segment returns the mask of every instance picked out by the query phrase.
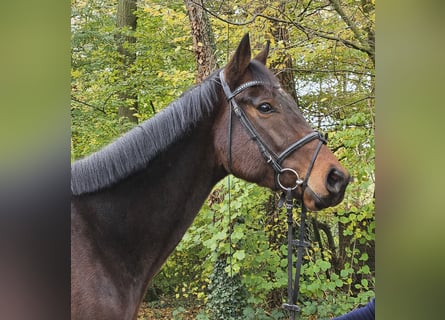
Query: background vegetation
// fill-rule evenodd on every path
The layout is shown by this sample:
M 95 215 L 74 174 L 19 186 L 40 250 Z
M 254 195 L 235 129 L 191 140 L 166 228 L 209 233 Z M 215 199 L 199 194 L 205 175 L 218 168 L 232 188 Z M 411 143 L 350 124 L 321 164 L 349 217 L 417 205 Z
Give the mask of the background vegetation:
M 265 1 L 212 1 L 146 0 L 135 2 L 135 24 L 118 24 L 124 0 L 72 0 L 72 85 L 71 108 L 72 130 L 72 160 L 90 154 L 139 122 L 151 117 L 197 81 L 209 70 L 225 64 L 244 33 L 249 31 L 255 52 L 261 49 L 266 40 L 271 40 L 270 66 L 294 96 L 314 128 L 329 133 L 329 145 L 354 177 L 343 202 L 336 207 L 311 214 L 311 247 L 305 258 L 300 299 L 305 319 L 324 319 L 344 313 L 366 302 L 374 295 L 375 271 L 374 131 L 375 127 L 374 103 L 375 83 L 374 10 L 375 4 L 373 0 Z M 171 318 L 222 319 L 278 319 L 284 316 L 280 307 L 286 296 L 286 215 L 276 207 L 277 194 L 231 177 L 217 185 L 184 238 L 151 285 L 149 298 L 151 306 L 159 306 L 163 300 L 175 305 Z M 200 20 L 189 13 L 199 9 L 206 19 Z M 214 59 L 200 58 L 206 47 Z M 193 316 L 186 315 L 190 308 L 196 310 Z M 203 40 L 197 32 L 205 29 Z M 210 66 L 204 72 L 199 65 Z

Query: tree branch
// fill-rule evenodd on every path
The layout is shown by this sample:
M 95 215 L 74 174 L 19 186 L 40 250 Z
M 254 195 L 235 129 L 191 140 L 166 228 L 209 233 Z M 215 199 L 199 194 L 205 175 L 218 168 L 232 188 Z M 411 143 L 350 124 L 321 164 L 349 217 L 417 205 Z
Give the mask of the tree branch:
M 340 4 L 338 0 L 329 0 L 329 1 L 334 9 L 340 16 L 342 19 L 346 24 L 352 31 L 359 42 L 364 46 L 368 46 L 368 45 L 363 39 L 361 34 L 359 30 L 356 26 L 349 18 L 344 11 Z
M 355 43 L 349 40 L 338 37 L 333 35 L 331 35 L 323 31 L 316 30 L 302 25 L 298 23 L 291 21 L 290 23 L 306 34 L 309 35 L 315 35 L 322 38 L 329 40 L 337 41 L 343 43 L 345 46 L 367 53 L 368 55 L 372 53 L 371 49 L 367 46 L 365 47 L 360 44 Z
M 369 41 L 374 41 L 373 37 L 374 32 L 372 30 L 368 30 L 368 41 L 364 39 L 361 32 L 356 26 L 356 24 L 351 21 L 341 6 L 339 0 L 328 0 L 334 9 L 340 16 L 345 23 L 351 30 L 356 38 L 360 43 L 362 47 L 366 49 L 365 51 L 372 59 L 374 64 L 375 51 L 374 47 L 375 47 L 373 43 L 369 43 Z
M 353 101 L 353 102 L 342 105 L 337 107 L 329 112 L 324 114 L 325 116 L 329 116 L 334 114 L 340 111 L 340 110 L 350 106 L 358 103 L 365 100 L 369 99 L 373 99 L 376 97 L 369 95 L 371 96 L 366 96 L 357 100 Z
M 206 8 L 201 3 L 191 0 L 191 2 L 197 5 L 202 7 L 204 11 L 205 11 L 215 18 L 230 25 L 243 26 L 253 23 L 258 17 L 263 18 L 277 23 L 281 23 L 295 26 L 299 30 L 306 34 L 309 37 L 314 35 L 328 40 L 338 41 L 346 46 L 363 52 L 371 56 L 374 54 L 369 46 L 369 45 L 364 46 L 360 43 L 356 43 L 352 41 L 335 36 L 323 31 L 313 29 L 305 26 L 299 23 L 294 21 L 287 16 L 283 13 L 287 20 L 280 19 L 259 13 L 255 13 L 250 20 L 242 22 L 237 22 L 231 21 L 222 17 Z
M 354 101 L 350 103 L 344 105 L 339 108 L 344 108 L 355 104 L 368 99 L 373 99 L 376 97 L 372 96 L 368 96 L 364 97 L 360 99 Z
M 346 147 L 345 146 L 344 144 L 341 144 L 335 147 L 331 147 L 328 149 L 330 149 L 332 153 L 334 153 L 341 149 L 342 148 Z
M 305 14 L 308 10 L 310 6 L 311 5 L 313 0 L 310 0 L 305 7 L 302 12 L 301 11 L 298 15 L 299 18 Z
M 105 110 L 102 108 L 100 108 L 96 106 L 81 100 L 74 98 L 76 97 L 71 96 L 71 100 L 78 103 L 85 105 L 94 109 L 95 110 L 102 112 L 104 114 L 106 114 Z
M 371 72 L 361 72 L 353 70 L 339 69 L 333 70 L 325 69 L 327 70 L 319 69 L 308 69 L 296 68 L 292 68 L 293 71 L 301 73 L 344 73 L 348 74 L 348 73 L 352 74 L 363 75 L 368 76 L 374 78 L 375 76 L 376 75 Z
M 228 24 L 238 26 L 244 26 L 253 23 L 259 17 L 276 22 L 284 23 L 289 24 L 289 21 L 283 20 L 269 16 L 259 13 L 255 13 L 250 20 L 249 20 L 242 22 L 236 22 L 225 19 L 221 17 L 217 14 L 202 6 L 202 7 L 204 11 L 205 11 L 217 19 Z M 193 1 L 190 1 L 197 5 L 201 5 Z

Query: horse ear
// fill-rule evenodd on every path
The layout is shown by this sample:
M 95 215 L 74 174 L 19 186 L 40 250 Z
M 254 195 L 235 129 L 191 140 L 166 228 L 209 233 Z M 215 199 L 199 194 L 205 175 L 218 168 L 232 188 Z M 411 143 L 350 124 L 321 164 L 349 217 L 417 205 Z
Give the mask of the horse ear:
M 266 45 L 263 49 L 254 59 L 259 61 L 263 64 L 265 65 L 266 63 L 269 52 L 270 44 L 270 40 L 267 40 Z
M 251 52 L 249 35 L 250 34 L 246 33 L 240 42 L 234 54 L 229 62 L 225 68 L 225 75 L 227 83 L 235 83 L 243 75 L 249 64 L 251 60 Z

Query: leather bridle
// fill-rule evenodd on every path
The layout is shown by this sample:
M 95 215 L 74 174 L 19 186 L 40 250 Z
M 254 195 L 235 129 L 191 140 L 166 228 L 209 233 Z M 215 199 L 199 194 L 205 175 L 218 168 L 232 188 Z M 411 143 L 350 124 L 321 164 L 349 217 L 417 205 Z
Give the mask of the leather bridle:
M 235 99 L 238 94 L 248 88 L 256 86 L 272 86 L 279 89 L 280 85 L 272 84 L 262 81 L 250 81 L 243 84 L 231 91 L 224 77 L 224 68 L 219 73 L 221 84 L 230 107 L 229 113 L 228 130 L 228 167 L 230 174 L 232 170 L 231 144 L 232 139 L 232 112 L 234 113 L 251 138 L 257 145 L 266 162 L 271 165 L 275 173 L 275 177 L 276 187 L 279 187 L 285 191 L 290 188 L 293 190 L 299 186 L 305 189 L 311 172 L 317 156 L 322 145 L 328 142 L 321 133 L 314 131 L 293 143 L 278 155 L 273 151 L 259 134 L 243 110 L 238 104 Z M 285 159 L 294 152 L 315 139 L 320 140 L 315 150 L 304 179 L 292 168 L 283 168 L 282 164 Z M 290 187 L 284 186 L 280 180 L 280 175 L 286 172 L 293 173 L 296 177 L 295 185 Z
M 224 78 L 224 68 L 219 73 L 221 84 L 230 107 L 228 125 L 228 171 L 232 174 L 232 157 L 231 153 L 232 135 L 232 112 L 234 113 L 251 138 L 257 145 L 266 162 L 271 165 L 275 173 L 275 186 L 280 187 L 283 191 L 279 204 L 279 208 L 285 203 L 287 208 L 288 236 L 288 302 L 282 306 L 289 311 L 289 319 L 295 319 L 296 313 L 302 310 L 296 305 L 299 291 L 299 281 L 304 250 L 309 245 L 304 239 L 306 227 L 305 222 L 307 210 L 303 200 L 304 191 L 308 185 L 308 180 L 319 152 L 323 144 L 327 144 L 327 139 L 321 133 L 314 131 L 293 143 L 278 155 L 274 153 L 257 131 L 235 99 L 237 95 L 248 88 L 261 86 L 266 87 L 280 88 L 279 84 L 272 84 L 267 82 L 255 80 L 244 83 L 232 91 Z M 290 155 L 308 143 L 317 139 L 319 140 L 311 159 L 305 177 L 302 179 L 295 169 L 284 167 L 282 165 L 283 161 Z M 294 225 L 292 210 L 295 206 L 292 193 L 299 185 L 301 188 L 301 199 L 296 199 L 300 201 L 301 209 L 299 239 L 294 241 L 293 237 L 293 223 Z M 282 184 L 280 180 L 280 175 L 286 172 L 293 173 L 296 177 L 294 186 L 287 187 Z M 297 259 L 295 264 L 296 268 L 294 281 L 292 280 L 293 276 L 292 270 L 293 264 L 292 260 L 293 246 L 297 247 Z

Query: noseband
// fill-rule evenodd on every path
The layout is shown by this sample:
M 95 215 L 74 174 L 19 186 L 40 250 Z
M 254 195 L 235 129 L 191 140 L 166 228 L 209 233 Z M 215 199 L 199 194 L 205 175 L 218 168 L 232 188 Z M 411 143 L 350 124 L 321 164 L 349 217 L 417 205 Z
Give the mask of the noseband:
M 304 190 L 307 186 L 308 180 L 315 161 L 322 145 L 328 143 L 321 133 L 314 131 L 293 143 L 278 155 L 274 152 L 271 149 L 258 133 L 253 125 L 246 115 L 242 108 L 236 102 L 235 97 L 245 89 L 256 86 L 271 86 L 271 84 L 263 81 L 250 81 L 243 84 L 238 87 L 232 92 L 224 78 L 224 69 L 222 69 L 219 74 L 222 87 L 230 106 L 229 116 L 228 143 L 228 166 L 230 173 L 232 170 L 231 148 L 232 114 L 233 111 L 253 141 L 255 141 L 261 153 L 268 164 L 270 164 L 275 172 L 275 181 L 276 187 L 279 187 L 285 191 L 289 189 L 293 190 L 300 186 Z M 313 155 L 304 179 L 302 179 L 295 169 L 289 168 L 283 168 L 282 164 L 285 159 L 294 152 L 315 139 L 320 140 Z M 295 185 L 290 187 L 284 186 L 280 180 L 280 176 L 286 172 L 293 173 L 296 177 Z M 274 88 L 279 88 L 279 85 L 273 85 Z

